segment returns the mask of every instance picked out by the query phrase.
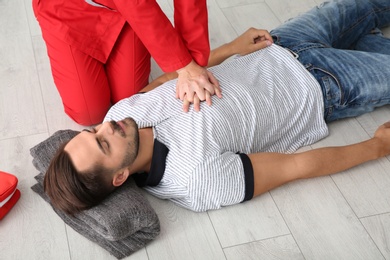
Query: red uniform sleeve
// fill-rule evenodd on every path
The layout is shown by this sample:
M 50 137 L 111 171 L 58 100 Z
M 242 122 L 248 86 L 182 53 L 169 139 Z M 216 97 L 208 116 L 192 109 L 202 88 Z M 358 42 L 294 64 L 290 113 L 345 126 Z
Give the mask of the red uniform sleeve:
M 131 26 L 161 68 L 166 72 L 177 70 L 187 65 L 193 59 L 201 66 L 207 65 L 209 53 L 209 48 L 207 24 L 207 8 L 205 0 L 175 0 L 175 29 L 172 25 L 155 0 L 113 0 L 116 6 L 116 10 L 120 13 Z
M 207 65 L 210 52 L 208 29 L 208 17 L 206 0 L 174 0 L 174 19 L 175 27 L 179 34 L 182 38 L 193 59 L 201 66 L 205 66 Z

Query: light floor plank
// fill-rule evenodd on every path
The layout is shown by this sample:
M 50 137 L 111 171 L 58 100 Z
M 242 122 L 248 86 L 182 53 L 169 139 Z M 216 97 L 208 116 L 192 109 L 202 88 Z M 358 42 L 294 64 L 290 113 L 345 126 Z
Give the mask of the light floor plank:
M 179 207 L 168 201 L 162 201 L 147 195 L 151 203 L 151 205 L 156 211 L 159 217 L 161 226 L 161 233 L 157 240 L 146 246 L 146 249 L 150 260 L 170 260 L 193 259 L 225 259 L 224 254 L 207 213 L 196 213 Z
M 290 260 L 301 260 L 305 259 L 297 245 L 291 235 L 288 235 L 260 241 L 256 242 L 249 243 L 228 248 L 224 249 L 227 260 L 256 260 L 260 259 L 265 260 L 283 260 L 281 259 Z
M 212 49 L 220 46 L 225 43 L 229 42 L 238 36 L 238 35 L 232 26 L 230 22 L 224 14 L 222 10 L 220 9 L 216 0 L 208 0 L 209 25 L 210 45 Z
M 30 33 L 31 36 L 40 36 L 41 34 L 41 30 L 37 21 L 34 14 L 32 7 L 32 0 L 24 0 L 24 4 L 27 20 Z
M 383 214 L 369 217 L 360 219 L 362 223 L 386 259 L 390 259 L 390 232 L 388 232 L 390 229 L 390 215 L 388 212 L 387 214 Z
M 21 197 L 15 206 L 4 219 L 0 221 L 0 259 L 4 260 L 19 259 L 69 259 L 70 255 L 64 222 L 58 217 L 49 205 L 45 202 L 34 192 L 29 188 L 36 183 L 33 177 L 38 173 L 31 164 L 31 157 L 28 152 L 29 148 L 46 138 L 47 134 L 42 134 L 23 137 L 18 137 L 0 141 L 0 146 L 2 151 L 7 150 L 7 152 L 0 152 L 0 169 L 14 174 L 19 178 L 18 188 L 21 192 Z
M 273 12 L 278 18 L 281 23 L 282 23 L 305 12 L 309 10 L 313 7 L 317 5 L 317 3 L 313 0 L 298 0 L 294 1 L 276 0 L 266 0 L 265 2 L 268 4 Z
M 7 36 L 13 34 L 19 34 L 23 33 L 25 34 L 29 34 L 29 30 L 26 13 L 25 5 L 24 0 L 2 0 L 0 3 L 0 32 L 1 38 L 7 38 L 3 36 Z
M 245 5 L 247 5 L 259 3 L 263 3 L 265 1 L 263 0 L 217 0 L 217 2 L 219 6 L 221 9 L 231 7 L 235 7 Z
M 383 259 L 382 255 L 375 244 L 358 219 L 332 180 L 329 176 L 293 182 L 271 192 L 272 195 L 295 240 L 306 259 Z
M 0 69 L 0 102 L 1 106 L 0 113 L 0 140 L 3 139 L 46 132 L 46 127 L 45 114 L 41 92 L 35 63 L 35 59 L 30 36 L 24 33 L 13 33 L 0 38 L 0 45 L 2 45 Z
M 280 23 L 279 19 L 275 16 L 268 5 L 264 3 L 256 3 L 256 4 L 237 6 L 233 8 L 227 8 L 223 9 L 223 12 L 237 33 L 237 36 L 241 34 L 251 27 L 260 28 L 270 30 L 278 26 Z
M 261 196 L 241 204 L 235 205 L 221 209 L 212 211 L 209 211 L 209 215 L 223 248 L 231 246 L 283 235 L 290 234 L 289 230 L 286 225 L 277 207 L 268 192 Z

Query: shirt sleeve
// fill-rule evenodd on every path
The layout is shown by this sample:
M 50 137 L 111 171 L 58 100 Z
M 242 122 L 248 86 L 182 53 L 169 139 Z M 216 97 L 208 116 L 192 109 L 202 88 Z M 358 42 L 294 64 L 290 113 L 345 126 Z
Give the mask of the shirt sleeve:
M 166 72 L 177 70 L 187 65 L 194 58 L 197 62 L 201 60 L 199 54 L 203 53 L 206 43 L 199 41 L 205 41 L 204 37 L 200 37 L 199 34 L 204 33 L 202 29 L 195 29 L 199 26 L 202 27 L 207 26 L 207 11 L 206 5 L 198 4 L 196 0 L 187 0 L 175 1 L 175 16 L 178 20 L 176 24 L 181 29 L 175 29 L 172 25 L 155 0 L 140 0 L 136 1 L 120 0 L 114 0 L 117 10 L 131 26 L 161 68 Z M 199 22 L 192 19 L 204 16 L 205 13 L 206 19 L 204 17 Z M 201 55 L 206 56 L 208 61 L 208 52 Z M 205 2 L 205 0 L 199 0 L 200 3 Z M 205 25 L 200 26 L 200 23 L 206 23 Z M 198 43 L 201 48 L 196 47 Z M 207 46 L 208 44 L 208 34 L 207 36 Z M 195 57 L 190 56 L 194 53 Z M 177 5 L 176 2 L 182 2 Z
M 188 195 L 186 208 L 196 211 L 204 211 L 214 209 L 218 209 L 222 207 L 239 203 L 249 200 L 253 197 L 254 182 L 253 181 L 253 169 L 249 157 L 245 154 L 236 154 L 229 152 L 227 152 L 217 157 L 211 158 L 200 165 L 197 168 L 191 176 L 188 185 Z

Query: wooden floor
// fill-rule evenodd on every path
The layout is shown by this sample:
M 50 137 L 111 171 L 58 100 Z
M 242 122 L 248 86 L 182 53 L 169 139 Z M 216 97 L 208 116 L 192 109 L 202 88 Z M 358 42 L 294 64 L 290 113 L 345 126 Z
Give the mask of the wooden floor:
M 149 200 L 157 212 L 161 222 L 161 235 L 153 242 L 126 259 L 174 260 L 193 259 L 346 259 L 390 259 L 390 157 L 335 175 L 295 182 L 274 190 L 249 202 L 206 213 L 194 213 L 148 195 Z M 0 0 L 0 169 L 18 175 L 22 197 L 15 207 L 0 223 L 0 260 L 87 259 L 115 259 L 104 250 L 66 226 L 47 204 L 29 188 L 35 183 L 33 177 L 37 172 L 32 164 L 29 149 L 59 129 L 82 129 L 63 113 L 61 101 L 53 83 L 45 47 L 31 8 L 31 0 Z M 251 26 L 271 30 L 286 20 L 299 14 L 320 3 L 320 0 L 208 0 L 211 46 L 215 47 L 234 38 Z M 384 107 L 370 114 L 331 124 L 329 137 L 307 149 L 329 145 L 342 145 L 361 141 L 372 136 L 377 126 L 390 119 L 390 107 Z M 163 10 L 172 18 L 172 3 L 168 0 L 159 0 Z M 154 65 L 152 77 L 157 76 L 161 71 Z M 390 37 L 390 30 L 386 30 L 386 35 Z

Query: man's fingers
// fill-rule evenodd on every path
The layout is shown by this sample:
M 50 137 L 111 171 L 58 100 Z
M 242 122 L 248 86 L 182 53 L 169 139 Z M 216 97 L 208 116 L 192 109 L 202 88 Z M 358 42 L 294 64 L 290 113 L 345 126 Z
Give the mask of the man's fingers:
M 267 39 L 263 36 L 257 36 L 257 37 L 253 39 L 255 40 L 253 40 L 255 44 L 266 40 Z
M 258 30 L 260 35 L 253 39 L 255 40 L 254 41 L 255 45 L 253 46 L 256 50 L 265 48 L 271 45 L 272 45 L 273 41 L 272 37 L 269 33 L 268 31 L 264 30 Z
M 252 45 L 254 50 L 258 50 L 263 49 L 271 45 L 273 45 L 271 44 L 273 43 L 268 40 L 265 40 L 257 42 L 253 45 Z
M 271 42 L 273 42 L 273 40 L 272 36 L 267 30 L 259 29 L 254 29 L 256 30 L 258 35 L 254 40 L 255 44 L 258 41 L 263 41 L 267 40 Z

